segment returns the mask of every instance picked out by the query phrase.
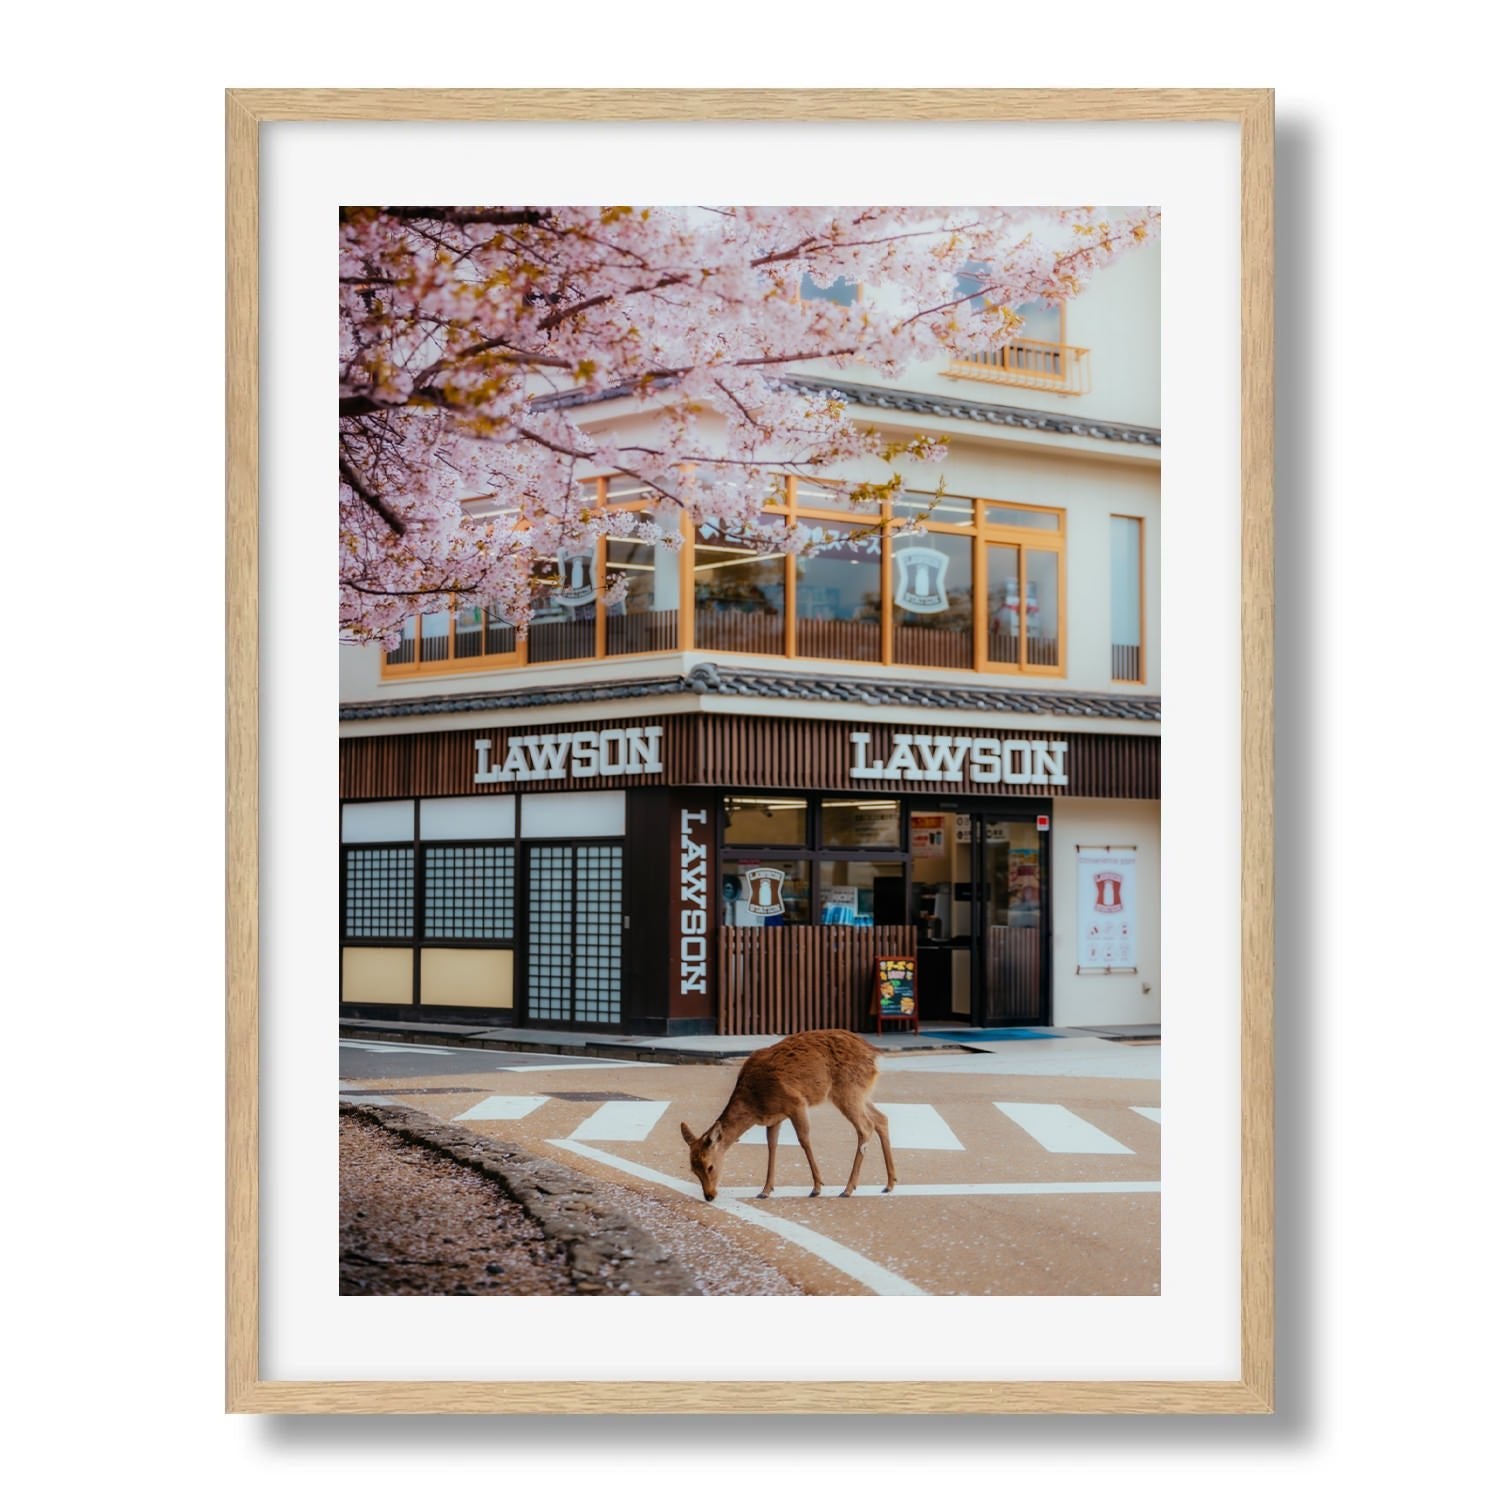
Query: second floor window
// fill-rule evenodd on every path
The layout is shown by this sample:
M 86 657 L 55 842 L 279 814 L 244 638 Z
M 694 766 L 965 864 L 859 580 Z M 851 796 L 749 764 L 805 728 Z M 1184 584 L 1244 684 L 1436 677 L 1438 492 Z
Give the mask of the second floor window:
M 1111 612 L 1111 676 L 1115 681 L 1145 682 L 1143 608 L 1143 549 L 1142 544 L 1143 520 L 1134 517 L 1111 516 L 1111 542 L 1110 608 Z
M 597 659 L 686 649 L 826 662 L 860 662 L 948 670 L 1065 675 L 1067 511 L 1018 501 L 911 492 L 883 503 L 854 505 L 836 486 L 792 479 L 767 502 L 765 521 L 792 520 L 822 533 L 822 546 L 796 556 L 768 551 L 731 525 L 711 521 L 686 531 L 682 550 L 624 537 L 605 540 L 535 565 L 538 603 L 525 642 L 508 622 L 487 610 L 436 611 L 408 623 L 401 646 L 384 659 L 388 675 Z M 606 591 L 623 578 L 624 594 L 605 606 Z M 1120 609 L 1140 611 L 1138 590 Z M 895 530 L 901 522 L 918 522 L 920 533 Z M 1133 642 L 1118 634 L 1117 644 L 1139 647 L 1139 624 Z

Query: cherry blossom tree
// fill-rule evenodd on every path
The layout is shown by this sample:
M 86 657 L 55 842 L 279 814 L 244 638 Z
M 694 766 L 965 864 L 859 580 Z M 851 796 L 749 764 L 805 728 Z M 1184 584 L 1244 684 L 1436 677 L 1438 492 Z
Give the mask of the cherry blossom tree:
M 940 460 L 942 444 L 926 437 L 894 442 L 854 415 L 836 390 L 790 382 L 811 363 L 893 379 L 910 366 L 946 352 L 996 348 L 1023 330 L 1022 305 L 1074 298 L 1098 268 L 1156 234 L 1160 215 L 1150 208 L 1109 215 L 1090 209 L 479 207 L 393 206 L 345 209 L 340 216 L 340 545 L 342 638 L 395 645 L 404 619 L 428 611 L 479 605 L 525 630 L 550 560 L 591 548 L 598 536 L 631 536 L 676 546 L 682 514 L 771 551 L 817 547 L 822 535 L 766 518 L 764 507 L 786 475 L 818 476 L 878 525 L 880 497 L 900 491 L 903 463 Z M 587 476 L 622 474 L 654 499 L 650 513 L 601 507 Z M 595 422 L 600 400 L 623 402 L 629 423 Z M 867 460 L 882 477 L 855 482 L 828 475 Z

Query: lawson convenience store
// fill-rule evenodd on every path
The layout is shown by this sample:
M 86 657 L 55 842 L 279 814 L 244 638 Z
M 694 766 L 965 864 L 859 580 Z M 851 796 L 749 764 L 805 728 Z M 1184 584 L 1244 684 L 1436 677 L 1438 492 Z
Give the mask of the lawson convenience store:
M 1009 711 L 962 715 L 931 707 L 905 721 L 876 722 L 818 678 L 768 703 L 769 689 L 710 678 L 662 685 L 648 703 L 598 701 L 594 709 L 629 708 L 632 716 L 578 719 L 579 705 L 534 704 L 530 723 L 504 695 L 435 704 L 443 729 L 351 709 L 341 745 L 341 1014 L 449 1019 L 632 1034 L 759 1034 L 833 1025 L 865 1030 L 876 954 L 915 954 L 922 1021 L 976 1026 L 1137 1024 L 1160 1020 L 1159 713 L 1149 700 L 1078 699 L 1008 694 Z

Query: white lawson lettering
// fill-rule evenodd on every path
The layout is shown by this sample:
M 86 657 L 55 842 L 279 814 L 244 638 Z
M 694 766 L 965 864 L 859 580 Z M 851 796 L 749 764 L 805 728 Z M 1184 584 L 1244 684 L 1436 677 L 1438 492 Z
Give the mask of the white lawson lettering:
M 708 811 L 701 808 L 682 810 L 680 830 L 680 988 L 683 993 L 706 993 L 707 971 L 707 904 L 706 891 L 707 865 L 707 843 L 694 837 L 694 824 L 707 825 Z M 700 835 L 706 830 L 699 828 Z
M 474 783 L 479 784 L 572 778 L 589 779 L 602 775 L 639 775 L 663 772 L 661 750 L 662 726 L 540 735 L 514 735 L 509 738 L 503 763 L 495 766 L 491 756 L 493 741 L 479 738 L 474 742 L 477 755 Z
M 1066 766 L 1067 742 L 895 733 L 892 738 L 893 747 L 888 762 L 870 756 L 871 735 L 867 732 L 850 733 L 851 761 L 848 774 L 855 780 L 900 780 L 922 782 L 958 782 L 963 779 L 966 760 L 969 774 L 974 782 L 1016 785 L 1068 786 Z

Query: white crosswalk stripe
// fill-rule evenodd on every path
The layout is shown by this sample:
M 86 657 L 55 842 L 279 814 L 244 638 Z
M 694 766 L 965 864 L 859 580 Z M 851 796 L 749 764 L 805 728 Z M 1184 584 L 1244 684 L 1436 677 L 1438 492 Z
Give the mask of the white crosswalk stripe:
M 1160 1125 L 1162 1120 L 1161 1109 L 1157 1107 L 1139 1106 L 1131 1106 L 1134 1112 Z
M 956 1151 L 963 1151 L 965 1147 L 935 1108 L 929 1104 L 885 1103 L 879 1106 L 888 1118 L 890 1139 L 893 1148 Z
M 546 1096 L 490 1096 L 454 1118 L 459 1121 L 470 1120 L 515 1120 L 523 1118 L 547 1101 Z
M 1061 1105 L 1040 1103 L 1014 1103 L 995 1101 L 996 1107 L 1049 1152 L 1067 1154 L 1135 1154 L 1132 1150 Z
M 571 1133 L 570 1140 L 644 1141 L 668 1107 L 667 1101 L 606 1101 Z
M 961 1151 L 966 1149 L 936 1109 L 928 1104 L 884 1103 L 879 1106 L 889 1119 L 890 1138 L 893 1149 L 916 1149 Z M 766 1145 L 766 1127 L 756 1125 L 741 1138 L 740 1144 L 759 1146 Z M 796 1145 L 795 1133 L 788 1120 L 780 1126 L 779 1145 Z

